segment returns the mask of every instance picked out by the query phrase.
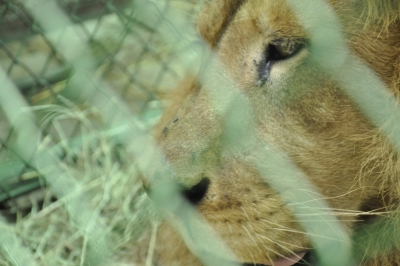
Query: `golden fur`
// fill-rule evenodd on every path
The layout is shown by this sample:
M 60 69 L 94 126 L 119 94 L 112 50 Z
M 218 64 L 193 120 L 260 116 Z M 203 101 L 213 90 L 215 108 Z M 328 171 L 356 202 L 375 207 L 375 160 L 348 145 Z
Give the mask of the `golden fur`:
M 400 265 L 400 240 L 398 215 L 400 198 L 400 162 L 393 143 L 361 110 L 348 95 L 336 78 L 310 59 L 311 36 L 285 1 L 269 0 L 207 0 L 202 6 L 198 20 L 198 29 L 204 40 L 214 52 L 216 58 L 207 63 L 199 79 L 189 77 L 183 82 L 156 129 L 160 133 L 159 144 L 171 166 L 175 181 L 190 189 L 206 177 L 211 181 L 205 195 L 195 207 L 218 233 L 220 238 L 233 253 L 238 263 L 249 263 L 271 265 L 274 261 L 291 253 L 314 248 L 301 224 L 279 195 L 283 191 L 278 191 L 265 182 L 248 157 L 258 144 L 245 137 L 255 135 L 287 156 L 306 177 L 331 208 L 325 211 L 334 214 L 352 238 L 354 258 L 362 265 L 371 266 Z M 394 95 L 399 95 L 400 86 L 400 2 L 396 0 L 328 0 L 338 18 L 352 56 L 361 59 L 386 85 Z M 156 260 L 159 265 L 202 265 L 167 222 L 159 228 Z M 210 95 L 218 86 L 227 87 L 226 83 L 238 88 L 253 111 L 238 120 L 239 126 L 228 127 L 226 117 L 230 114 L 238 115 L 233 106 L 227 108 L 222 116 Z M 265 48 L 271 46 L 289 50 L 300 42 L 306 45 L 292 57 L 274 64 L 269 70 L 264 70 Z M 231 147 L 233 142 L 245 142 L 244 148 Z

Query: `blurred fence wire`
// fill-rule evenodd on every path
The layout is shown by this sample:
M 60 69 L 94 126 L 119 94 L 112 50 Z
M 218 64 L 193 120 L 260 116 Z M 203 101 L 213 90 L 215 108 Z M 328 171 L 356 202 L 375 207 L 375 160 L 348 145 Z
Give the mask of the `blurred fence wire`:
M 194 6 L 191 1 L 159 1 L 161 5 L 148 1 L 108 0 L 86 0 L 26 1 L 0 1 L 0 76 L 2 87 L 0 94 L 0 186 L 1 221 L 14 222 L 14 226 L 1 224 L 2 245 L 0 265 L 89 265 L 134 263 L 143 253 L 131 251 L 126 247 L 133 244 L 149 226 L 148 211 L 151 207 L 145 198 L 138 177 L 137 166 L 130 161 L 121 141 L 131 129 L 138 130 L 136 142 L 149 137 L 150 129 L 163 110 L 158 97 L 175 85 L 185 74 L 186 65 L 176 53 L 184 54 L 187 44 L 194 37 L 184 33 L 179 39 L 166 39 L 164 25 L 168 24 L 164 15 L 169 10 L 179 14 L 189 26 L 193 18 Z M 140 157 L 147 147 L 140 146 L 135 155 Z
M 147 169 L 157 149 L 149 134 L 150 129 L 163 110 L 158 97 L 175 85 L 193 66 L 190 62 L 197 56 L 189 44 L 196 40 L 192 23 L 195 10 L 195 1 L 173 0 L 63 0 L 45 1 L 1 0 L 0 6 L 0 82 L 3 87 L 0 93 L 0 193 L 1 212 L 0 231 L 3 258 L 0 257 L 0 265 L 129 265 L 137 260 L 151 264 L 154 240 L 142 251 L 135 247 L 143 231 L 156 231 L 157 218 L 153 207 L 143 195 L 137 172 Z M 305 210 L 315 213 L 326 207 L 323 200 L 296 191 L 313 191 L 311 187 L 287 158 L 271 148 L 267 152 L 261 148 L 253 153 L 258 171 L 278 190 L 292 190 L 294 196 L 288 202 L 304 202 L 299 209 L 293 208 L 296 216 Z M 340 33 L 340 26 L 329 8 L 324 6 L 319 8 L 324 19 L 329 22 L 330 36 L 301 18 L 314 18 L 310 6 L 316 6 L 315 1 L 288 1 L 302 23 L 311 27 L 307 29 L 317 41 L 311 52 L 319 66 L 329 71 L 346 62 L 347 49 Z M 354 83 L 348 74 L 334 73 L 348 93 L 379 128 L 386 122 L 387 113 L 369 112 L 372 102 L 376 105 L 374 110 L 385 110 L 397 116 L 398 108 L 383 92 L 385 87 L 371 72 L 361 83 Z M 318 235 L 329 234 L 334 240 L 312 239 L 314 245 L 324 256 L 327 241 L 334 243 L 342 256 L 326 256 L 326 265 L 345 265 L 349 262 L 348 237 L 333 216 L 323 218 L 331 231 L 317 232 L 325 229 L 304 221 L 303 228 Z M 187 203 L 177 204 L 195 220 L 199 237 L 213 239 L 196 244 L 233 257 L 207 225 Z M 246 113 L 248 105 L 233 86 L 220 83 L 209 91 L 215 105 L 228 102 L 225 97 L 242 101 L 235 112 Z M 354 60 L 343 70 L 357 77 L 369 71 L 361 62 Z M 167 199 L 167 204 L 183 200 L 176 196 L 176 188 L 163 188 L 162 200 Z M 331 53 L 332 43 L 342 56 L 328 62 L 325 54 L 319 52 Z M 283 185 L 278 181 L 281 171 L 292 178 L 288 183 L 297 186 Z M 358 86 L 367 87 L 370 97 L 357 94 Z M 387 130 L 389 139 L 398 147 L 399 139 Z M 200 258 L 205 265 L 213 265 L 213 258 Z M 162 156 L 158 152 L 157 160 L 162 161 Z
M 2 1 L 0 7 L 0 66 L 30 106 L 40 106 L 60 103 L 61 97 L 70 98 L 72 89 L 69 88 L 85 63 L 90 65 L 93 77 L 103 79 L 119 96 L 129 103 L 129 107 L 132 112 L 147 121 L 158 114 L 154 111 L 157 107 L 157 94 L 170 87 L 183 74 L 178 64 L 174 64 L 174 58 L 168 43 L 162 40 L 157 30 L 163 19 L 155 19 L 138 20 L 136 9 L 132 2 L 124 0 L 114 1 L 52 1 L 55 9 L 39 7 L 46 1 Z M 0 137 L 1 145 L 0 155 L 3 165 L 0 178 L 0 202 L 13 197 L 40 185 L 32 165 L 15 158 L 12 147 L 17 134 L 2 113 Z M 192 7 L 190 3 L 178 2 L 177 6 L 190 14 Z M 72 124 L 67 126 L 66 138 L 76 130 Z M 42 129 L 59 140 L 60 136 L 52 135 L 49 128 Z M 82 92 L 89 89 L 80 84 L 78 89 Z M 40 122 L 42 117 L 35 116 L 35 120 Z

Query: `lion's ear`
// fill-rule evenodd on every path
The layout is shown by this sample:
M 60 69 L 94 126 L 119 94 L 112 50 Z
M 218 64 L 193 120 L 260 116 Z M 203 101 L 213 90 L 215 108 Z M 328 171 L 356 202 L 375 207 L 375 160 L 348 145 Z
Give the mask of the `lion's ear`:
M 394 22 L 400 19 L 400 0 L 360 0 L 364 6 L 364 13 L 367 17 L 367 21 L 370 23 L 376 23 L 383 24 L 384 27 L 387 27 Z

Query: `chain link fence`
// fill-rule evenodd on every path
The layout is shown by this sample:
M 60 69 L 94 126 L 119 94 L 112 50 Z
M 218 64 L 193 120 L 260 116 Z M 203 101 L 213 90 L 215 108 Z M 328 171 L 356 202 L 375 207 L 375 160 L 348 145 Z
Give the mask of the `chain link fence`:
M 158 107 L 158 94 L 171 87 L 181 77 L 183 73 L 178 64 L 173 65 L 173 54 L 157 33 L 157 23 L 162 23 L 162 19 L 154 22 L 139 21 L 135 19 L 135 10 L 132 6 L 132 1 L 56 1 L 57 5 L 67 14 L 73 24 L 71 29 L 65 30 L 62 41 L 68 42 L 68 35 L 76 34 L 70 31 L 80 31 L 87 44 L 87 50 L 92 54 L 95 68 L 95 75 L 105 80 L 121 97 L 125 99 L 133 113 L 150 120 L 156 112 L 151 112 Z M 60 97 L 64 96 L 68 82 L 73 76 L 73 66 L 63 53 L 65 44 L 55 41 L 59 32 L 47 34 L 19 1 L 1 1 L 0 32 L 0 65 L 24 97 L 30 106 L 39 106 L 47 104 L 60 104 Z M 1 188 L 0 201 L 5 201 L 39 186 L 40 182 L 32 172 L 36 171 L 27 163 L 21 163 L 9 158 L 13 151 L 8 148 L 12 142 L 14 132 L 12 127 L 2 113 L 0 137 L 1 145 L 1 161 L 15 164 L 15 170 L 10 173 L 4 172 L 1 177 Z M 193 6 L 188 2 L 180 2 L 176 5 L 189 13 L 193 12 Z M 21 185 L 26 182 L 25 186 Z

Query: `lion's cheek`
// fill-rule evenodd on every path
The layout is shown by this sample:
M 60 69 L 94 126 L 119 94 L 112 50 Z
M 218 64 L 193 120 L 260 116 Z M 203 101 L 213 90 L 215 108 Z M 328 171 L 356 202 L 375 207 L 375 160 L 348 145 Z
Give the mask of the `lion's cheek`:
M 377 131 L 373 127 L 347 99 L 341 91 L 336 89 L 320 89 L 319 92 L 313 92 L 304 95 L 291 105 L 281 105 L 277 108 L 268 110 L 268 117 L 265 113 L 260 115 L 259 131 L 264 141 L 286 154 L 290 159 L 316 188 L 316 192 L 322 194 L 330 207 L 340 209 L 346 209 L 350 212 L 362 209 L 363 204 L 372 196 L 379 194 L 382 188 L 378 185 L 373 185 L 383 170 L 378 167 L 384 163 L 386 154 L 377 148 L 380 144 Z M 342 221 L 346 228 L 351 228 L 356 222 L 356 217 L 349 214 L 337 217 Z M 370 160 L 371 154 L 382 154 L 381 158 Z
M 231 162 L 224 165 L 224 168 L 208 176 L 211 181 L 209 190 L 206 196 L 203 200 L 197 207 L 198 210 L 221 238 L 234 253 L 240 261 L 247 262 L 253 255 L 256 261 L 264 261 L 268 260 L 265 249 L 270 249 L 285 252 L 283 247 L 287 247 L 287 243 L 296 244 L 300 247 L 306 247 L 308 242 L 291 211 L 279 197 L 275 190 L 274 190 L 266 184 L 256 171 L 241 161 L 233 160 Z M 243 246 L 247 246 L 249 250 L 244 250 Z

